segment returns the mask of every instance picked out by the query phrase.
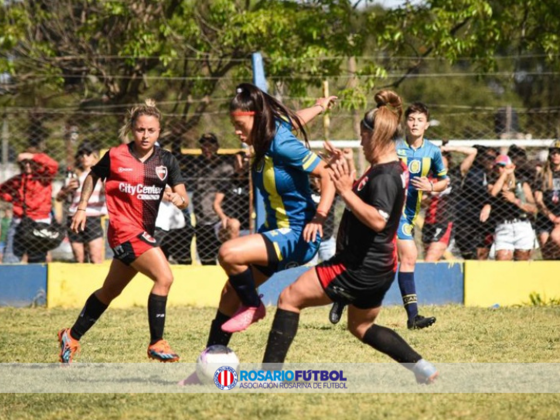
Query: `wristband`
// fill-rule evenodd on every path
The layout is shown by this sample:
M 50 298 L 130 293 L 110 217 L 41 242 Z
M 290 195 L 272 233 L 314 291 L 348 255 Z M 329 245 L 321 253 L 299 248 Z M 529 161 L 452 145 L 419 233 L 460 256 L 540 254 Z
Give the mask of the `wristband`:
M 85 213 L 86 209 L 81 209 L 79 208 L 75 211 L 84 211 Z
M 322 113 L 326 111 L 326 108 L 321 104 L 318 103 L 314 105 L 317 106 L 321 107 L 322 111 L 320 112 Z
M 434 192 L 434 183 L 430 181 L 431 188 L 431 192 Z
M 181 199 L 183 204 L 186 204 L 186 202 L 185 198 L 181 195 L 179 195 Z

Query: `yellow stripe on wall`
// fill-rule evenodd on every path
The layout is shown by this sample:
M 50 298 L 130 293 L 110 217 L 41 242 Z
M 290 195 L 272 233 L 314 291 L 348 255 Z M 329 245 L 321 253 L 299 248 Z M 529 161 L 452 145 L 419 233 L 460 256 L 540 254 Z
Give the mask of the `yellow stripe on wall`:
M 109 270 L 110 262 L 102 264 L 84 264 L 50 263 L 48 267 L 47 288 L 47 307 L 82 308 L 90 294 L 100 288 Z M 209 306 L 217 307 L 222 289 L 228 277 L 220 266 L 171 266 L 174 277 L 174 281 L 168 297 L 168 305 L 187 305 L 199 307 Z M 111 307 L 120 308 L 128 308 L 136 306 L 146 307 L 148 297 L 154 282 L 139 273 L 129 284 L 120 296 L 111 303 Z
M 265 190 L 268 192 L 270 205 L 276 214 L 276 219 L 278 228 L 289 228 L 290 226 L 289 220 L 282 199 L 277 191 L 273 161 L 269 156 L 265 156 L 264 160 L 263 177 L 263 182 Z
M 497 304 L 504 306 L 530 303 L 530 293 L 538 293 L 542 299 L 547 301 L 553 298 L 560 299 L 560 283 L 559 279 L 560 263 L 556 261 L 465 261 L 465 289 L 464 298 L 465 306 L 478 306 L 487 307 Z

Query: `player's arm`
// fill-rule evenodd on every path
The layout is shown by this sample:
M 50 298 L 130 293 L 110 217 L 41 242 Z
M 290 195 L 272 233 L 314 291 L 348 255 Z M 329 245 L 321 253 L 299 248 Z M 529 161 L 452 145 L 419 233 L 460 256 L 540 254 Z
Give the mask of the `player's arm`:
M 168 169 L 169 174 L 168 179 L 168 183 L 172 190 L 167 197 L 171 203 L 181 210 L 188 208 L 189 201 L 185 185 L 185 181 L 182 175 L 178 161 L 172 154 L 165 154 L 164 161 L 165 165 Z
M 299 118 L 302 124 L 306 124 L 322 113 L 331 108 L 337 98 L 336 96 L 331 96 L 317 99 L 315 104 L 311 107 L 296 111 L 296 114 Z
M 185 186 L 182 182 L 178 184 L 171 187 L 172 192 L 168 193 L 167 197 L 171 203 L 175 205 L 178 208 L 182 210 L 188 207 L 188 197 Z
M 383 214 L 375 207 L 363 201 L 353 192 L 352 188 L 354 181 L 355 173 L 351 172 L 345 160 L 341 160 L 330 166 L 329 172 L 332 180 L 337 192 L 346 205 L 359 220 L 365 225 L 376 232 L 380 232 L 385 228 L 388 218 L 388 214 Z

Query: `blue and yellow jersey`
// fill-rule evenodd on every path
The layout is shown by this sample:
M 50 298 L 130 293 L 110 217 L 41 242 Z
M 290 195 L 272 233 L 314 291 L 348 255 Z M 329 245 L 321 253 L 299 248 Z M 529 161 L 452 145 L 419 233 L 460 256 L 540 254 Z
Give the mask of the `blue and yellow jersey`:
M 421 146 L 416 149 L 412 148 L 403 138 L 397 142 L 397 153 L 399 157 L 408 167 L 410 181 L 417 177 L 429 176 L 440 179 L 444 179 L 448 178 L 446 169 L 443 163 L 442 155 L 440 149 L 428 140 L 424 139 Z M 414 225 L 420 211 L 422 195 L 422 191 L 417 190 L 409 181 L 409 186 L 407 192 L 407 196 L 403 212 L 404 217 L 410 225 L 410 231 Z
M 277 122 L 277 132 L 267 152 L 257 168 L 253 170 L 253 177 L 254 187 L 258 189 L 263 198 L 266 215 L 265 222 L 260 231 L 267 231 L 275 229 L 288 228 L 300 230 L 314 217 L 316 206 L 312 198 L 308 174 L 313 171 L 320 162 L 320 158 L 313 152 L 307 149 L 294 135 L 289 124 L 284 122 Z

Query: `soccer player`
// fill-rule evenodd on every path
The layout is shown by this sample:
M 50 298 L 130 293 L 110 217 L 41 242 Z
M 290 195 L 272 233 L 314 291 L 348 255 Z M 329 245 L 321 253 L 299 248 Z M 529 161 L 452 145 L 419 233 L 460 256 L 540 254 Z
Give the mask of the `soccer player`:
M 420 210 L 423 192 L 443 192 L 447 187 L 449 182 L 446 169 L 443 164 L 441 152 L 438 147 L 424 138 L 424 134 L 429 126 L 429 110 L 423 103 L 415 102 L 406 109 L 405 116 L 406 139 L 397 141 L 397 153 L 399 157 L 408 168 L 410 175 L 410 182 L 407 193 L 406 202 L 397 233 L 397 246 L 399 262 L 398 282 L 404 305 L 408 317 L 407 324 L 408 329 L 422 329 L 430 326 L 436 321 L 436 317 L 426 317 L 419 315 L 418 310 L 414 271 L 418 253 L 414 239 L 414 226 Z M 340 318 L 343 308 L 339 303 L 334 303 L 329 316 L 331 322 L 336 323 Z M 427 176 L 431 173 L 438 182 L 432 182 Z
M 349 305 L 348 318 L 348 327 L 351 333 L 361 341 L 411 369 L 420 383 L 430 383 L 439 375 L 434 366 L 426 361 L 393 330 L 373 324 L 380 311 L 383 298 L 394 280 L 397 263 L 395 239 L 405 200 L 408 177 L 406 165 L 399 160 L 395 143 L 402 111 L 401 98 L 392 91 L 381 91 L 374 96 L 378 107 L 366 113 L 361 123 L 361 142 L 365 156 L 371 166 L 364 175 L 356 181 L 340 151 L 327 145 L 334 156 L 329 164 L 331 176 L 337 192 L 346 205 L 339 229 L 336 254 L 333 258 L 308 270 L 282 292 L 278 301 L 278 306 L 268 339 L 263 363 L 280 364 L 284 362 L 290 346 L 297 332 L 301 309 L 310 307 L 326 305 L 334 301 Z
M 180 358 L 163 338 L 167 296 L 174 278 L 166 258 L 153 236 L 158 209 L 164 193 L 168 195 L 166 199 L 182 210 L 188 206 L 186 190 L 177 161 L 171 154 L 155 145 L 160 133 L 161 114 L 152 100 L 145 104 L 131 109 L 126 123 L 121 129 L 121 138 L 127 138 L 130 132 L 134 138 L 132 142 L 111 148 L 91 170 L 84 183 L 79 204 L 71 225 L 73 232 L 82 231 L 86 225 L 86 206 L 99 179 L 104 179 L 109 220 L 108 240 L 114 254 L 110 269 L 102 287 L 91 295 L 73 326 L 59 331 L 60 353 L 59 358 L 61 363 L 70 363 L 79 348 L 79 340 L 95 323 L 111 303 L 139 272 L 154 280 L 154 285 L 148 298 L 148 315 L 150 334 L 150 342 L 147 352 L 149 358 L 165 362 L 176 362 Z M 171 186 L 172 192 L 165 192 L 166 184 Z
M 227 345 L 233 332 L 242 331 L 265 316 L 265 308 L 255 288 L 276 272 L 303 264 L 311 260 L 319 248 L 323 223 L 334 198 L 334 187 L 329 178 L 325 163 L 296 138 L 291 130 L 297 130 L 307 140 L 307 136 L 303 125 L 330 107 L 336 97 L 319 98 L 314 106 L 295 112 L 291 111 L 277 100 L 251 84 L 244 83 L 237 86 L 237 92 L 230 104 L 230 116 L 236 133 L 242 142 L 253 147 L 252 178 L 254 186 L 263 197 L 266 214 L 266 220 L 258 233 L 233 239 L 223 244 L 219 252 L 219 261 L 229 278 L 222 293 L 217 314 L 211 325 L 207 346 L 220 344 Z M 321 178 L 321 197 L 317 206 L 313 201 L 309 181 L 309 173 Z

